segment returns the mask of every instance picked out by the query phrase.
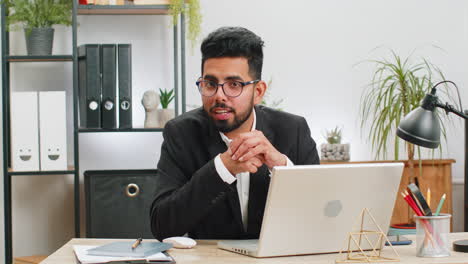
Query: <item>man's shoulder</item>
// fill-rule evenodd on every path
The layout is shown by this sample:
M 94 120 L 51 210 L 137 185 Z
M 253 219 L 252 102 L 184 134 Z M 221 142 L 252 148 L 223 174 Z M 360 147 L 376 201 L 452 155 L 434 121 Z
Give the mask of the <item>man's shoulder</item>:
M 204 127 L 208 127 L 208 121 L 209 123 L 208 117 L 205 113 L 203 109 L 203 108 L 200 107 L 187 112 L 180 115 L 176 117 L 169 121 L 166 125 L 166 127 L 179 130 L 184 130 L 199 129 Z
M 255 109 L 256 109 L 257 114 L 261 115 L 263 119 L 267 121 L 268 122 L 273 122 L 279 124 L 283 123 L 288 124 L 300 123 L 304 121 L 304 117 L 294 114 L 280 110 L 275 109 L 262 105 L 257 105 Z

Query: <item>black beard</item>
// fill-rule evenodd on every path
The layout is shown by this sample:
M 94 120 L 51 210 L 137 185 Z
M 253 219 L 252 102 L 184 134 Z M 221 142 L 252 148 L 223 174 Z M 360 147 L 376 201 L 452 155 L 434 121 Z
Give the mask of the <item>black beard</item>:
M 236 114 L 235 110 L 231 108 L 231 110 L 234 114 L 234 121 L 232 124 L 228 124 L 228 120 L 215 120 L 210 116 L 211 121 L 213 122 L 215 126 L 220 132 L 224 133 L 228 133 L 238 128 L 249 118 L 252 113 L 253 109 L 253 105 L 252 105 L 244 116 L 236 116 L 235 114 Z M 225 104 L 221 103 L 217 104 L 210 109 L 210 110 L 217 107 L 224 108 L 228 108 Z

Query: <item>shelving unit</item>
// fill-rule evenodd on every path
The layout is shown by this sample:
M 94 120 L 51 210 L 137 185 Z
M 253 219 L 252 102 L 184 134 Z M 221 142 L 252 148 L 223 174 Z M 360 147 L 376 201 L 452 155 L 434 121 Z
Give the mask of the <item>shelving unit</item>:
M 72 15 L 72 54 L 42 56 L 10 55 L 10 44 L 9 34 L 5 29 L 7 12 L 2 4 L 1 12 L 2 62 L 2 84 L 3 90 L 2 94 L 3 132 L 3 154 L 4 196 L 5 236 L 5 263 L 12 263 L 13 258 L 12 239 L 12 217 L 11 198 L 12 176 L 21 176 L 60 175 L 74 175 L 74 215 L 75 237 L 80 237 L 80 196 L 79 137 L 79 133 L 97 133 L 120 132 L 124 133 L 145 132 L 162 132 L 162 128 L 101 129 L 88 129 L 79 127 L 78 109 L 79 105 L 78 98 L 78 67 L 77 44 L 77 15 L 169 15 L 169 5 L 141 5 L 109 6 L 79 5 L 78 0 L 74 0 Z M 69 166 L 68 170 L 62 171 L 35 171 L 15 172 L 10 167 L 10 79 L 10 64 L 21 62 L 71 62 L 73 74 L 73 121 L 74 127 L 73 132 L 74 164 Z M 173 26 L 174 58 L 174 90 L 175 96 L 174 105 L 175 115 L 179 115 L 179 104 L 181 104 L 182 112 L 186 112 L 185 101 L 185 20 L 181 14 L 179 26 Z
M 6 60 L 9 62 L 53 62 L 55 61 L 60 62 L 69 61 L 73 61 L 73 56 L 71 55 L 52 55 L 50 56 L 6 56 Z
M 81 133 L 98 133 L 113 132 L 111 133 L 120 132 L 161 132 L 164 130 L 161 128 L 138 128 L 118 129 L 108 129 L 104 130 L 98 129 L 86 129 L 82 128 L 78 130 Z
M 9 175 L 23 175 L 21 176 L 28 175 L 57 175 L 70 174 L 74 174 L 75 172 L 75 171 L 74 167 L 70 166 L 69 165 L 68 170 L 60 171 L 28 171 L 16 172 L 14 171 L 10 168 L 8 168 L 8 171 Z
M 76 49 L 73 47 L 73 54 L 69 55 L 31 56 L 24 55 L 22 56 L 10 56 L 10 41 L 9 34 L 6 29 L 6 21 L 7 11 L 3 4 L 1 12 L 1 21 L 2 25 L 1 29 L 2 45 L 2 87 L 3 91 L 2 95 L 3 119 L 3 159 L 4 191 L 4 213 L 5 257 L 5 263 L 12 263 L 13 258 L 12 251 L 12 218 L 11 197 L 12 177 L 17 176 L 65 175 L 74 175 L 75 230 L 75 235 L 79 237 L 80 231 L 79 218 L 79 174 L 77 156 L 75 155 L 74 165 L 68 167 L 68 170 L 60 171 L 20 171 L 22 172 L 13 171 L 10 167 L 10 95 L 10 67 L 12 63 L 18 63 L 27 62 L 31 63 L 38 62 L 71 62 L 73 65 L 73 73 L 77 71 Z M 73 13 L 72 29 L 73 41 L 73 45 L 76 46 L 76 11 L 74 8 Z M 76 133 L 74 133 L 74 150 L 76 154 L 78 150 L 78 143 Z M 74 74 L 73 81 L 73 88 L 74 94 L 76 89 L 76 74 Z M 77 120 L 76 106 L 73 104 L 74 119 Z
M 165 15 L 169 14 L 169 5 L 137 5 L 129 4 L 127 5 L 78 5 L 78 15 Z

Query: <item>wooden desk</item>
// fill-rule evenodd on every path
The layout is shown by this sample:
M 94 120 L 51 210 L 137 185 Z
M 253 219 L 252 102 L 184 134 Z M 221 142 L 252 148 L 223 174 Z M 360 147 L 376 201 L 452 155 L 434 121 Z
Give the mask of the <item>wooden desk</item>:
M 168 251 L 171 256 L 175 258 L 177 264 L 216 264 L 221 263 L 232 264 L 267 263 L 285 264 L 289 263 L 312 264 L 334 264 L 336 259 L 338 258 L 338 254 L 329 254 L 270 258 L 259 259 L 241 255 L 216 248 L 216 241 L 203 240 L 193 249 L 172 249 Z M 443 258 L 420 258 L 416 256 L 415 241 L 413 244 L 408 246 L 396 246 L 395 248 L 400 255 L 401 263 L 409 263 L 413 264 L 424 263 L 442 263 L 446 264 L 453 263 L 468 263 L 468 253 L 451 252 L 451 256 Z M 103 239 L 72 239 L 54 253 L 44 260 L 41 264 L 75 264 L 76 260 L 72 249 L 72 245 L 100 245 L 117 240 Z M 468 239 L 468 233 L 452 233 L 450 236 L 451 240 Z M 391 252 L 388 247 L 383 252 Z M 409 236 L 412 240 L 415 237 Z

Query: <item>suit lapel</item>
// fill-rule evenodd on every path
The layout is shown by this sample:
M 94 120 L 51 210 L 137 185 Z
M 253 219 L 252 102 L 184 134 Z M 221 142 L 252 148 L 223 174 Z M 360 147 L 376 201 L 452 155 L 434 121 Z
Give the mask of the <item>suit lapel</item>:
M 208 159 L 212 159 L 216 157 L 216 155 L 217 155 L 226 151 L 227 147 L 224 142 L 223 142 L 219 133 L 212 122 L 209 118 L 205 113 L 207 120 L 209 125 L 208 126 L 207 136 L 205 144 L 208 148 L 209 155 Z
M 252 237 L 258 237 L 261 227 L 270 180 L 269 171 L 266 165 L 262 165 L 256 173 L 250 175 L 249 197 L 248 212 L 248 234 Z M 266 138 L 273 144 L 274 136 L 266 121 L 264 112 L 261 106 L 255 106 L 256 116 L 256 130 L 262 131 Z
M 274 136 L 273 131 L 270 126 L 267 122 L 267 116 L 266 118 L 265 113 L 263 110 L 263 106 L 255 106 L 256 120 L 256 130 L 262 131 L 266 138 L 273 144 L 274 142 Z
M 218 130 L 215 127 L 213 123 L 209 119 L 209 127 L 207 135 L 208 135 L 207 139 L 206 146 L 208 146 L 209 158 L 210 160 L 215 158 L 219 154 L 225 152 L 227 148 L 226 144 L 222 140 Z M 227 196 L 227 201 L 231 209 L 232 214 L 235 220 L 238 225 L 239 231 L 243 230 L 242 219 L 240 208 L 240 204 L 237 190 L 236 185 L 236 181 L 232 185 L 231 191 L 227 193 L 226 198 Z
M 250 175 L 249 193 L 248 212 L 248 223 L 247 230 L 244 230 L 246 238 L 257 238 L 260 232 L 270 179 L 268 167 L 264 165 L 255 173 Z M 208 145 L 209 159 L 213 159 L 217 155 L 226 151 L 227 147 L 222 140 L 218 130 L 214 126 L 210 119 L 209 124 L 209 128 L 207 132 L 208 138 L 207 137 L 206 147 Z M 239 226 L 239 230 L 243 230 L 242 219 L 239 198 L 236 186 L 236 182 L 234 181 L 232 191 L 227 194 L 227 199 L 234 217 Z M 261 107 L 255 105 L 256 121 L 256 130 L 262 131 L 266 138 L 273 144 L 274 137 L 272 131 L 268 125 Z
M 262 165 L 256 173 L 250 175 L 249 197 L 248 208 L 248 222 L 247 231 L 250 237 L 258 237 L 261 227 L 266 200 L 270 180 L 269 171 L 266 165 Z

